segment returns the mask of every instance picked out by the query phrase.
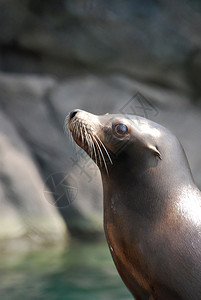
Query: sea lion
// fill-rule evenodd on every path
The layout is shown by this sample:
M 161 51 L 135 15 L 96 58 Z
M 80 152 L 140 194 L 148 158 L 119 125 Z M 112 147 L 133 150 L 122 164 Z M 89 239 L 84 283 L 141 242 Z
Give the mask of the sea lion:
M 135 115 L 108 114 L 99 116 L 80 110 L 73 110 L 67 118 L 68 126 L 76 143 L 85 150 L 98 166 L 102 177 L 104 196 L 104 228 L 110 250 L 119 273 L 126 285 L 136 299 L 159 300 L 170 300 L 175 299 L 196 300 L 201 299 L 201 193 L 194 182 L 186 156 L 181 145 L 177 139 L 169 130 L 154 122 Z

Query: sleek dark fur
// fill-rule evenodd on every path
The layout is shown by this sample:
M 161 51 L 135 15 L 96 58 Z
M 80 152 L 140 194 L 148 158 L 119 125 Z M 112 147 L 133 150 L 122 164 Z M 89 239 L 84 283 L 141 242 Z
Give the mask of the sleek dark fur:
M 192 300 L 201 300 L 201 193 L 194 183 L 187 159 L 182 147 L 175 136 L 165 128 L 149 120 L 133 115 L 109 115 L 98 116 L 79 110 L 74 110 L 67 118 L 68 125 L 76 143 L 84 149 L 98 165 L 102 176 L 104 195 L 104 228 L 110 250 L 117 268 L 124 282 L 136 299 L 159 300 L 171 300 L 175 299 Z

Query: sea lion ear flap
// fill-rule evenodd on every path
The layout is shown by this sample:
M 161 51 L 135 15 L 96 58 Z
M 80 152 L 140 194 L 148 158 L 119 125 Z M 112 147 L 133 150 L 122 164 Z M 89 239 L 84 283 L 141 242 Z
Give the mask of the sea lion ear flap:
M 158 157 L 161 161 L 162 160 L 160 151 L 158 150 L 157 146 L 152 145 L 148 145 L 148 148 L 152 151 L 154 155 Z

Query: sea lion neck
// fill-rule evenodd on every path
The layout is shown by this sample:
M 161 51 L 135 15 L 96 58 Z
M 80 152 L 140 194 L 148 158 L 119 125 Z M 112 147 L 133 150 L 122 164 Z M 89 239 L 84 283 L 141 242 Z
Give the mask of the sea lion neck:
M 135 165 L 135 159 L 124 164 L 118 163 L 117 167 L 113 167 L 109 175 L 102 173 L 102 177 L 104 194 L 104 208 L 112 213 L 111 207 L 115 205 L 115 213 L 118 213 L 118 207 L 120 207 L 119 211 L 122 212 L 122 206 L 125 210 L 132 211 L 136 214 L 144 217 L 156 219 L 156 216 L 163 216 L 168 213 L 168 210 L 175 206 L 175 199 L 177 199 L 176 194 L 179 198 L 179 192 L 183 189 L 183 185 L 194 186 L 193 179 L 185 157 L 184 156 L 182 162 L 183 166 L 178 169 L 177 163 L 173 161 L 171 163 L 163 157 L 163 161 L 155 159 L 141 164 L 140 158 L 136 167 Z M 178 164 L 182 164 L 180 160 Z
M 143 182 L 130 180 L 127 178 L 121 181 L 117 181 L 110 178 L 104 178 L 103 181 L 104 205 L 104 209 L 107 213 L 112 214 L 114 213 L 119 215 L 123 215 L 123 211 L 131 211 L 135 214 L 140 215 L 144 217 L 155 218 L 155 214 L 158 214 L 159 210 L 164 212 L 167 205 L 167 201 L 161 201 L 161 199 L 166 199 L 168 198 L 164 198 L 164 190 L 159 190 L 153 187 L 153 185 L 145 184 L 145 179 Z M 170 201 L 170 196 L 169 194 L 168 201 Z M 168 189 L 166 193 L 168 197 Z M 113 209 L 115 206 L 115 210 Z

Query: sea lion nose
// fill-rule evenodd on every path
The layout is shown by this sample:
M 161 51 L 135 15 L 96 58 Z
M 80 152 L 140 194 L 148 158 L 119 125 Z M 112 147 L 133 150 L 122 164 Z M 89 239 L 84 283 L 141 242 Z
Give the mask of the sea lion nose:
M 69 115 L 69 118 L 70 120 L 74 118 L 77 113 L 77 112 L 81 111 L 78 109 L 74 109 L 76 110 L 71 111 Z

